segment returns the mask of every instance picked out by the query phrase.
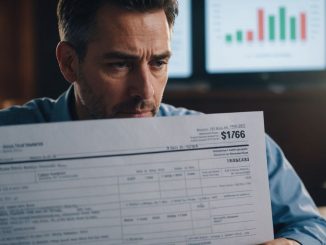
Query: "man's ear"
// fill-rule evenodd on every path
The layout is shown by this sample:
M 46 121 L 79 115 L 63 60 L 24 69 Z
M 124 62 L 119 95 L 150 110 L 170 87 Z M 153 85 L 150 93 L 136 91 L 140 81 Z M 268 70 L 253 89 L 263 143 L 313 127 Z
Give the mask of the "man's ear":
M 61 72 L 66 80 L 71 83 L 75 82 L 77 79 L 78 70 L 79 66 L 78 67 L 79 62 L 77 54 L 74 48 L 68 43 L 64 41 L 62 41 L 58 43 L 56 50 L 56 55 L 57 59 Z

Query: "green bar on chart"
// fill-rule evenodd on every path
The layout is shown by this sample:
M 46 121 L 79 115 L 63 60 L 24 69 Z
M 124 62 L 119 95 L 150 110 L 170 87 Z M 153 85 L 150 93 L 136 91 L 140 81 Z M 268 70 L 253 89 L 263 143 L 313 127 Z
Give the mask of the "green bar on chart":
M 281 7 L 279 10 L 280 26 L 280 38 L 282 41 L 286 40 L 286 9 L 285 7 Z
M 290 20 L 290 26 L 291 40 L 296 40 L 296 19 L 295 17 L 291 17 Z
M 274 41 L 275 39 L 275 16 L 269 16 L 269 39 L 270 41 Z
M 226 42 L 228 43 L 232 43 L 232 35 L 228 34 L 227 34 L 225 38 Z
M 236 34 L 237 40 L 238 42 L 242 42 L 243 40 L 243 35 L 242 31 L 237 31 Z

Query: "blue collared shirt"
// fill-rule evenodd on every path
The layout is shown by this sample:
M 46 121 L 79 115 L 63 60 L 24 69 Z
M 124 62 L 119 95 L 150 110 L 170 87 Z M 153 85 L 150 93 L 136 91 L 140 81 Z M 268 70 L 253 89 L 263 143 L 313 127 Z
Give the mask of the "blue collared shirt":
M 268 136 L 266 136 L 266 147 L 270 190 L 274 230 L 275 238 L 283 237 L 295 240 L 305 245 L 326 244 L 326 221 L 320 216 L 314 203 L 302 182 L 290 164 L 277 144 Z M 23 106 L 16 106 L 0 111 L 0 125 L 11 125 L 37 123 L 71 121 L 73 120 L 69 105 L 73 99 L 73 90 L 71 86 L 67 91 L 56 100 L 46 98 L 38 99 L 29 102 Z M 189 110 L 182 108 L 178 108 L 162 103 L 156 116 L 171 116 L 190 115 L 201 114 L 198 112 Z

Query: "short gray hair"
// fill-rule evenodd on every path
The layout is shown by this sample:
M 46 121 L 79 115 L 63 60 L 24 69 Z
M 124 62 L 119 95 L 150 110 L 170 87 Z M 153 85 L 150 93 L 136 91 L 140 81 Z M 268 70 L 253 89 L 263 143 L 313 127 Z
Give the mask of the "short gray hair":
M 86 54 L 88 44 L 91 38 L 95 34 L 97 11 L 103 6 L 109 4 L 113 5 L 132 11 L 146 12 L 149 11 L 163 9 L 165 13 L 170 28 L 174 26 L 175 19 L 178 14 L 178 0 L 59 0 L 57 8 L 58 26 L 61 41 L 67 41 L 74 47 L 80 60 L 83 60 Z

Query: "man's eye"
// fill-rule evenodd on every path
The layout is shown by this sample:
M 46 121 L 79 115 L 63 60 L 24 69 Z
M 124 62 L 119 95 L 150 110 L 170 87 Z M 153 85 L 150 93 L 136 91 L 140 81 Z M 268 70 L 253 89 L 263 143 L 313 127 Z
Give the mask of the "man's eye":
M 113 62 L 115 63 L 111 63 L 110 62 L 109 67 L 117 69 L 125 69 L 131 67 L 129 66 L 131 65 L 126 62 Z
M 168 64 L 168 61 L 164 60 L 157 60 L 152 62 L 152 66 L 157 67 L 155 68 L 159 68 L 163 67 Z

